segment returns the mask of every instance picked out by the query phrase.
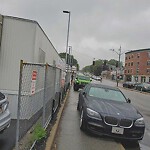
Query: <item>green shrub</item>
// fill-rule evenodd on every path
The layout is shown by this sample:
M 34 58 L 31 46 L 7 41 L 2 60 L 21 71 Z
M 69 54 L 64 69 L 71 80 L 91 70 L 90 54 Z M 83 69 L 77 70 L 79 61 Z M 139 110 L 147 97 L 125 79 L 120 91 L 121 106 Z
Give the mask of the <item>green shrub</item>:
M 34 129 L 33 133 L 32 138 L 33 141 L 37 140 L 37 141 L 42 139 L 43 138 L 47 137 L 46 136 L 46 132 L 44 128 L 39 124 L 37 124 Z

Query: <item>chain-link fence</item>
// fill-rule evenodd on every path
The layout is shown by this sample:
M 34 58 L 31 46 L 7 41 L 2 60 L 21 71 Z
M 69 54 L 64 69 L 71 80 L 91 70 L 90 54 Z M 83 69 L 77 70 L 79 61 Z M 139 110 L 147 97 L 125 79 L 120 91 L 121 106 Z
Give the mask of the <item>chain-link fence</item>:
M 23 137 L 32 126 L 38 121 L 38 123 L 42 125 L 44 127 L 46 127 L 50 121 L 53 115 L 56 111 L 69 85 L 70 81 L 66 80 L 64 89 L 61 86 L 61 78 L 62 70 L 58 68 L 51 66 L 47 64 L 38 64 L 24 63 L 21 60 L 20 71 L 19 89 L 18 100 L 17 122 L 16 141 L 16 149 L 18 149 L 18 143 L 21 137 Z

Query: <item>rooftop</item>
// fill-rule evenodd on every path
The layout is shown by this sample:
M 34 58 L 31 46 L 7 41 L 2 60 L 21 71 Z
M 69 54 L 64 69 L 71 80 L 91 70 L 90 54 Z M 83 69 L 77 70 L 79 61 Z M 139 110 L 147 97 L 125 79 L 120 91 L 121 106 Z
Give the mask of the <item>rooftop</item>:
M 146 48 L 144 49 L 132 50 L 129 51 L 124 54 L 127 54 L 137 52 L 150 51 L 150 48 Z

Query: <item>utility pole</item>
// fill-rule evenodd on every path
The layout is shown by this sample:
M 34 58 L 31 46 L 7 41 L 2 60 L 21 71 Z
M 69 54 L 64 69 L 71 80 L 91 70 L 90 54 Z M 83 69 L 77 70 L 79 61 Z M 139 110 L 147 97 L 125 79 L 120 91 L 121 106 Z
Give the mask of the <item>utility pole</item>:
M 63 13 L 69 14 L 68 22 L 67 35 L 66 49 L 66 58 L 65 56 L 66 64 L 66 74 L 68 72 L 67 65 L 67 56 L 68 46 L 69 40 L 69 36 L 70 22 L 70 18 L 71 12 L 69 11 L 63 11 Z
M 118 65 L 117 64 L 116 67 L 119 66 L 118 67 L 121 73 L 121 67 L 120 62 L 121 64 L 120 59 L 121 61 L 121 56 L 123 53 L 121 51 L 121 45 L 120 48 L 117 50 L 120 52 L 118 52 L 114 49 L 109 49 L 114 52 L 118 55 Z M 118 77 L 117 79 L 118 75 L 117 68 L 116 68 L 116 79 L 117 85 L 118 87 L 118 81 L 119 83 Z
M 121 70 L 121 65 L 120 64 L 121 62 L 120 61 L 122 53 L 121 52 L 121 47 L 120 45 L 118 56 L 119 54 L 119 70 Z
M 72 63 L 71 56 L 72 58 L 71 54 L 72 46 L 69 46 L 69 60 L 68 61 L 69 63 L 68 68 L 70 64 L 70 72 L 72 72 Z
M 95 59 L 94 57 L 92 66 L 93 76 L 94 74 L 94 69 L 95 63 Z
M 138 62 L 136 62 L 136 81 L 135 81 L 137 84 L 138 80 Z

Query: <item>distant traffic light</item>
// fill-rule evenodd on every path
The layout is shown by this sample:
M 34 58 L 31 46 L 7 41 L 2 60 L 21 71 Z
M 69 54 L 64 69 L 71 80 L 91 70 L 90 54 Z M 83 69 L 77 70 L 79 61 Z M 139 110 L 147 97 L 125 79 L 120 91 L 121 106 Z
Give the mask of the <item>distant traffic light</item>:
M 93 67 L 95 65 L 95 61 L 93 61 Z
M 118 67 L 118 61 L 116 61 L 116 67 Z
M 107 62 L 108 61 L 104 60 L 104 66 L 106 66 Z

